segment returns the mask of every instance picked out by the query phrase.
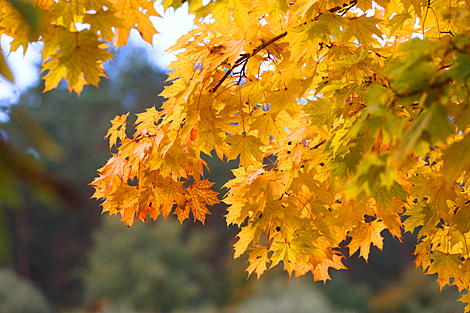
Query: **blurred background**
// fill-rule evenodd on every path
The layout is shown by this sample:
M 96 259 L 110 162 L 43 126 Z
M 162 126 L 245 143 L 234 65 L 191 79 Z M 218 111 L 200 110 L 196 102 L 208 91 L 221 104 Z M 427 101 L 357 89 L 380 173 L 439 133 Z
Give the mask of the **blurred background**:
M 187 220 L 182 225 L 172 216 L 164 224 L 162 219 L 144 224 L 139 222 L 129 229 L 116 217 L 101 216 L 99 202 L 90 198 L 94 190 L 89 184 L 110 156 L 107 142 L 102 139 L 116 114 L 139 113 L 152 106 L 159 107 L 164 99 L 158 96 L 165 84 L 168 59 L 160 52 L 131 43 L 127 48 L 112 52 L 118 56 L 105 65 L 108 78 L 101 81 L 99 88 L 85 88 L 80 98 L 75 94 L 69 95 L 64 82 L 55 90 L 43 94 L 44 84 L 36 77 L 7 97 L 0 102 L 0 313 L 77 313 L 100 312 L 104 313 L 211 312 L 237 313 L 246 312 L 268 313 L 287 312 L 463 312 L 463 304 L 456 301 L 460 297 L 455 287 L 445 287 L 441 293 L 434 276 L 424 276 L 421 269 L 415 269 L 412 262 L 415 238 L 412 234 L 405 234 L 402 244 L 384 231 L 384 251 L 372 247 L 368 265 L 356 255 L 344 261 L 349 271 L 329 271 L 333 279 L 325 284 L 313 281 L 311 274 L 297 279 L 291 278 L 278 266 L 264 274 L 258 282 L 255 275 L 247 279 L 246 267 L 247 256 L 234 260 L 232 246 L 236 241 L 237 228 L 226 226 L 224 217 L 226 208 L 222 203 L 213 207 L 204 225 Z M 221 187 L 231 176 L 230 169 L 237 166 L 236 162 L 227 163 L 206 156 L 211 172 L 205 175 L 215 183 L 213 190 L 222 193 Z M 37 61 L 31 61 L 34 74 L 39 70 Z M 160 47 L 167 48 L 169 44 L 162 37 Z M 157 37 L 154 46 L 160 46 Z

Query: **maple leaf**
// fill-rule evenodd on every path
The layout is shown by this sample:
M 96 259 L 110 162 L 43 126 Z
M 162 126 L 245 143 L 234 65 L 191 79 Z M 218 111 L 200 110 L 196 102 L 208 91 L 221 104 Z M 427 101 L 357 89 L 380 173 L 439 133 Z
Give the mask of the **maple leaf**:
M 372 0 L 358 0 L 356 6 L 361 9 L 361 10 L 365 12 L 366 11 L 371 8 L 372 8 Z
M 225 135 L 220 135 L 223 133 L 221 129 L 217 127 L 213 124 L 209 122 L 205 123 L 201 123 L 197 133 L 198 135 L 196 139 L 196 145 L 200 150 L 210 156 L 212 150 L 215 149 L 217 154 L 222 160 L 225 151 L 224 144 Z
M 470 207 L 468 206 L 469 202 L 466 198 L 458 198 L 456 201 L 456 206 L 454 218 L 454 222 L 457 229 L 463 234 L 464 234 L 470 231 Z
M 292 120 L 286 112 L 282 110 L 275 118 L 272 113 L 268 111 L 263 113 L 259 117 L 258 115 L 250 126 L 250 129 L 258 131 L 257 137 L 266 145 L 267 145 L 273 136 L 278 142 L 283 142 L 287 136 L 286 128 L 292 125 Z
M 263 153 L 260 149 L 260 146 L 262 146 L 262 143 L 260 139 L 251 135 L 232 135 L 227 137 L 227 142 L 231 145 L 228 154 L 228 159 L 235 159 L 240 155 L 240 164 L 244 167 L 248 167 L 249 165 L 253 165 L 257 162 L 261 162 L 263 157 Z
M 271 246 L 270 250 L 274 252 L 270 259 L 272 261 L 271 266 L 271 268 L 278 264 L 281 261 L 283 261 L 285 271 L 286 270 L 290 276 L 293 270 L 294 270 L 294 266 L 295 258 L 293 254 L 290 254 L 290 242 L 288 242 L 284 240 L 285 241 L 280 241 L 276 242 Z
M 470 267 L 469 269 L 470 261 L 469 263 L 467 258 L 463 263 L 460 268 L 460 274 L 456 277 L 454 277 L 455 279 L 454 283 L 457 287 L 460 293 L 463 290 L 467 289 L 470 284 Z
M 158 216 L 155 211 L 155 202 L 153 196 L 152 188 L 146 188 L 144 191 L 139 193 L 135 219 L 137 220 L 141 220 L 145 224 L 147 215 L 150 211 L 150 218 L 154 221 L 156 220 Z
M 164 180 L 157 183 L 157 187 L 154 191 L 156 200 L 157 198 L 161 199 L 164 197 L 168 199 L 166 203 L 162 202 L 165 200 L 160 200 L 164 207 L 160 210 L 165 220 L 171 212 L 173 208 L 173 203 L 176 203 L 178 209 L 181 216 L 187 218 L 189 215 L 189 211 L 185 210 L 187 201 L 186 195 L 187 193 L 186 188 L 184 187 L 182 182 Z M 159 190 L 163 189 L 163 191 Z
M 234 9 L 233 11 L 233 15 L 234 19 L 237 24 L 238 27 L 245 31 L 251 26 L 252 22 L 252 20 L 249 15 L 250 11 L 248 7 L 243 0 L 231 0 L 230 2 Z
M 269 261 L 268 255 L 269 249 L 259 244 L 250 249 L 253 251 L 249 253 L 249 259 L 248 261 L 250 264 L 246 270 L 249 274 L 249 277 L 254 271 L 257 275 L 257 277 L 258 281 L 260 277 L 267 269 L 267 264 Z
M 115 117 L 112 121 L 111 120 L 112 125 L 104 139 L 105 139 L 109 138 L 109 142 L 110 150 L 117 143 L 117 139 L 123 140 L 126 136 L 126 120 L 129 113 Z
M 234 258 L 237 258 L 241 256 L 247 249 L 250 243 L 254 240 L 256 231 L 255 227 L 244 226 L 242 229 L 236 236 L 240 239 L 233 245 L 235 250 Z
M 349 254 L 352 255 L 360 249 L 360 256 L 364 258 L 367 262 L 369 256 L 370 248 L 371 243 L 382 250 L 383 246 L 383 238 L 380 234 L 386 227 L 383 222 L 377 221 L 373 221 L 368 223 L 362 221 L 359 227 L 355 228 L 348 234 L 352 239 L 348 246 L 349 248 Z
M 315 238 L 312 233 L 306 232 L 301 232 L 295 237 L 291 240 L 284 239 L 284 240 L 275 241 L 270 247 L 270 251 L 275 252 L 271 255 L 270 259 L 272 262 L 270 268 L 274 267 L 281 261 L 283 261 L 284 269 L 291 275 L 292 271 L 294 270 L 297 263 L 302 263 L 308 261 L 309 255 L 313 255 L 316 250 L 314 243 Z
M 403 12 L 394 16 L 388 23 L 388 26 L 391 26 L 390 33 L 390 35 L 394 34 L 395 32 L 398 28 L 402 29 L 403 25 L 404 25 L 405 21 L 412 18 L 411 14 Z
M 310 100 L 303 108 L 302 110 L 309 115 L 310 120 L 313 125 L 317 125 L 319 128 L 323 125 L 330 125 L 332 121 L 331 117 L 332 109 L 333 109 L 330 103 L 321 98 L 314 101 Z
M 137 118 L 134 124 L 135 124 L 136 128 L 136 132 L 141 133 L 145 132 L 146 133 L 150 130 L 155 129 L 159 120 L 160 120 L 161 116 L 159 112 L 153 107 L 147 109 L 146 112 L 137 114 Z
M 329 268 L 332 268 L 338 270 L 343 269 L 347 269 L 342 262 L 343 257 L 335 254 L 333 254 L 332 259 L 327 259 L 323 260 L 323 262 L 317 265 L 312 272 L 314 276 L 316 281 L 320 280 L 325 282 L 326 284 L 326 281 L 331 279 L 331 278 L 328 272 Z
M 121 19 L 115 15 L 114 10 L 103 10 L 103 8 L 99 8 L 95 14 L 87 14 L 83 19 L 83 23 L 90 24 L 90 31 L 98 35 L 105 41 L 111 42 L 113 40 L 114 34 L 111 27 L 123 28 L 124 26 Z
M 382 220 L 391 234 L 391 235 L 396 237 L 401 241 L 402 234 L 402 230 L 403 226 L 401 222 L 401 216 L 400 216 L 403 212 L 403 203 L 395 199 L 392 204 L 392 208 L 384 212 L 380 212 L 382 211 L 377 212 L 377 217 Z
M 294 120 L 298 119 L 301 113 L 300 106 L 297 102 L 297 98 L 301 97 L 301 92 L 303 89 L 301 81 L 292 80 L 288 85 L 283 84 L 279 86 L 276 90 L 272 91 L 269 97 L 267 97 L 266 101 L 270 106 L 270 110 L 269 110 L 273 117 L 277 117 L 278 114 L 284 109 L 291 117 Z
M 165 220 L 171 212 L 173 208 L 174 201 L 171 194 L 168 189 L 165 189 L 161 187 L 156 186 L 152 189 L 153 193 L 153 198 L 154 202 L 149 210 L 150 216 L 154 221 L 161 213 Z M 159 185 L 162 186 L 162 184 Z
M 444 286 L 450 283 L 449 281 L 451 277 L 459 277 L 460 273 L 460 267 L 463 262 L 459 259 L 459 255 L 451 254 L 437 251 L 431 256 L 432 262 L 429 270 L 429 274 L 438 273 L 439 276 L 437 280 L 440 286 L 441 291 Z
M 98 170 L 100 177 L 94 179 L 91 185 L 94 185 L 100 192 L 96 193 L 94 197 L 101 198 L 105 198 L 112 189 L 113 191 L 113 185 L 114 177 L 118 177 L 122 181 L 124 178 L 126 161 L 122 159 L 119 155 L 114 154 L 108 161 L 105 166 Z
M 3 32 L 14 38 L 13 42 L 11 43 L 11 47 L 12 51 L 17 50 L 19 46 L 26 47 L 24 51 L 26 54 L 26 48 L 29 42 L 37 40 L 34 35 L 34 30 L 31 24 L 32 21 L 29 21 L 25 15 L 11 2 L 7 0 L 7 2 L 2 3 L 1 12 L 3 16 L 0 22 L 0 26 L 4 29 Z M 23 3 L 27 6 L 30 5 L 29 10 L 33 10 L 37 9 L 29 3 Z M 38 14 L 37 10 L 35 13 Z
M 219 202 L 217 197 L 217 193 L 209 189 L 215 184 L 206 180 L 194 182 L 188 189 L 189 205 L 194 216 L 194 220 L 199 220 L 204 224 L 206 214 L 210 214 L 206 206 L 207 205 L 211 206 Z
M 65 78 L 69 84 L 68 88 L 71 93 L 73 89 L 80 95 L 84 85 L 91 84 L 97 86 L 101 77 L 106 77 L 103 71 L 103 63 L 113 56 L 102 48 L 102 43 L 100 43 L 97 36 L 92 31 L 84 30 L 77 32 L 70 36 L 65 36 L 60 40 L 59 44 L 62 48 L 54 54 L 52 60 L 46 62 L 42 72 L 49 71 L 43 78 L 46 85 L 45 91 L 56 88 L 61 79 Z
M 346 30 L 342 35 L 345 39 L 348 38 L 348 39 L 352 36 L 356 37 L 361 44 L 368 45 L 377 41 L 370 35 L 374 34 L 380 38 L 382 38 L 383 33 L 378 29 L 377 24 L 381 21 L 374 17 L 369 17 L 365 15 L 361 15 L 363 16 L 353 18 L 348 22 L 348 26 Z
M 153 35 L 157 33 L 153 25 L 149 19 L 150 16 L 154 16 L 161 17 L 155 10 L 153 1 L 143 0 L 135 0 L 131 1 L 121 0 L 110 0 L 114 7 L 116 17 L 121 18 L 123 27 L 118 27 L 121 25 L 112 25 L 116 27 L 115 34 L 115 38 L 113 43 L 116 48 L 126 45 L 131 28 L 137 29 L 145 41 L 152 43 Z
M 460 301 L 467 304 L 464 309 L 464 313 L 470 312 L 470 294 L 466 293 L 468 294 L 461 295 L 463 296 L 457 301 Z

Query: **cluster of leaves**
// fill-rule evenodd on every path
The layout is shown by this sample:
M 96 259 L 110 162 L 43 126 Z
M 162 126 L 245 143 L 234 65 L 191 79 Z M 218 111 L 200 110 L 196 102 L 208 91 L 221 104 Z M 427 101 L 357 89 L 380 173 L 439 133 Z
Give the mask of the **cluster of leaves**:
M 189 11 L 196 16 L 195 27 L 172 47 L 178 58 L 171 66 L 170 82 L 162 95 L 168 99 L 159 110 L 152 108 L 138 115 L 134 124 L 127 122 L 127 115 L 116 116 L 106 137 L 117 149 L 92 184 L 96 190 L 94 197 L 106 199 L 102 207 L 111 214 L 120 213 L 129 227 L 137 219 L 165 217 L 174 212 L 181 222 L 191 214 L 203 223 L 208 212 L 206 206 L 219 202 L 210 182 L 202 178 L 204 164 L 200 154 L 215 151 L 220 158 L 227 160 L 239 159 L 240 167 L 232 172 L 236 176 L 225 185 L 229 189 L 223 201 L 229 205 L 227 223 L 241 227 L 235 247 L 235 258 L 248 251 L 250 263 L 247 272 L 259 275 L 282 261 L 286 270 L 297 277 L 312 271 L 315 280 L 328 280 L 328 268 L 343 269 L 340 245 L 346 241 L 350 256 L 357 251 L 367 261 L 372 244 L 382 249 L 384 228 L 400 240 L 403 231 L 418 232 L 415 263 L 429 273 L 438 273 L 440 287 L 453 283 L 461 292 L 470 288 L 470 254 L 467 242 L 470 236 L 470 194 L 466 182 L 470 175 L 469 94 L 470 68 L 470 6 L 467 1 L 417 0 L 408 1 L 370 0 L 352 0 L 343 4 L 330 0 L 252 0 L 217 0 L 204 5 L 199 1 L 189 1 Z M 46 42 L 43 52 L 46 60 L 46 89 L 56 86 L 59 78 L 66 77 L 70 88 L 79 91 L 85 81 L 95 85 L 101 73 L 101 62 L 109 57 L 102 43 L 112 39 L 118 44 L 125 42 L 130 27 L 146 25 L 153 9 L 152 3 L 142 0 L 138 9 L 122 15 L 121 2 L 77 1 L 37 4 L 45 14 L 42 39 Z M 16 39 L 22 35 L 7 22 L 5 13 L 1 24 Z M 184 1 L 163 0 L 164 7 L 178 8 Z M 75 22 L 89 23 L 91 30 L 75 31 Z M 64 34 L 47 38 L 49 28 Z M 148 41 L 150 29 L 140 31 Z M 125 130 L 133 127 L 133 135 L 128 137 Z M 463 301 L 469 303 L 470 295 L 463 295 Z M 110 32 L 110 24 L 116 27 L 115 33 Z M 411 39 L 418 34 L 425 39 Z M 146 21 L 132 19 L 137 15 Z
M 110 41 L 116 49 L 126 44 L 131 28 L 136 28 L 147 42 L 152 43 L 152 36 L 157 32 L 148 17 L 160 15 L 155 11 L 153 3 L 146 0 L 127 1 L 123 0 L 76 0 L 66 1 L 44 0 L 1 0 L 0 5 L 0 33 L 14 38 L 10 46 L 13 52 L 23 45 L 25 53 L 29 43 L 41 40 L 44 45 L 42 50 L 43 60 L 43 72 L 48 72 L 43 78 L 45 82 L 45 91 L 56 88 L 63 77 L 68 81 L 70 93 L 73 90 L 80 94 L 84 85 L 91 84 L 97 86 L 101 77 L 105 77 L 103 63 L 113 56 L 108 51 Z M 12 80 L 11 74 L 8 70 L 4 70 L 4 60 L 0 57 L 0 72 L 10 74 L 5 77 Z

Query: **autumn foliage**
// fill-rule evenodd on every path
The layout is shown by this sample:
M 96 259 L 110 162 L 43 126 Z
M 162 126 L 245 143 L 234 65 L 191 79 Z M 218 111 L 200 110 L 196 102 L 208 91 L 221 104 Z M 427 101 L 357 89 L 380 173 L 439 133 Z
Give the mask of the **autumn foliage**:
M 176 214 L 181 222 L 190 216 L 204 223 L 209 206 L 219 202 L 210 182 L 204 179 L 202 154 L 214 152 L 223 160 L 239 159 L 240 165 L 233 173 L 235 177 L 226 183 L 228 191 L 222 200 L 229 205 L 226 223 L 240 226 L 234 257 L 249 253 L 248 273 L 260 276 L 266 270 L 282 262 L 286 270 L 297 277 L 312 271 L 315 280 L 329 280 L 329 268 L 344 269 L 339 246 L 347 242 L 350 256 L 356 252 L 367 261 L 371 245 L 383 248 L 382 231 L 386 229 L 400 240 L 403 231 L 417 232 L 416 263 L 428 273 L 437 273 L 440 286 L 456 285 L 460 292 L 470 288 L 470 193 L 467 181 L 470 177 L 470 32 L 470 4 L 465 0 L 354 0 L 343 3 L 331 0 L 219 0 L 203 5 L 200 0 L 190 0 L 189 11 L 196 16 L 195 27 L 170 49 L 179 58 L 170 65 L 170 83 L 162 95 L 168 99 L 161 109 L 149 108 L 130 123 L 127 115 L 116 116 L 106 137 L 115 151 L 92 184 L 96 190 L 94 198 L 104 199 L 103 208 L 112 215 L 119 213 L 129 227 L 136 220 Z M 130 28 L 136 28 L 149 43 L 155 31 L 148 17 L 157 15 L 152 1 L 61 0 L 56 1 L 31 1 L 42 19 L 37 29 L 17 27 L 22 17 L 8 1 L 2 1 L 1 31 L 15 38 L 12 49 L 39 39 L 44 42 L 43 54 L 46 90 L 53 88 L 65 77 L 70 89 L 80 93 L 85 84 L 97 85 L 103 73 L 103 63 L 112 56 L 106 50 L 111 44 L 118 47 L 126 43 Z M 163 0 L 163 6 L 177 8 L 187 1 Z M 77 31 L 77 22 L 90 28 Z M 464 294 L 462 301 L 470 303 L 470 296 Z

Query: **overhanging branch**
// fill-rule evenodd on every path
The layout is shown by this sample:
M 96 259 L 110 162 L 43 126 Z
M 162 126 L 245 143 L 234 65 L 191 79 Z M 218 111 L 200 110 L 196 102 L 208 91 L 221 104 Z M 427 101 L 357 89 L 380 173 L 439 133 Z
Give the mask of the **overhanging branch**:
M 252 53 L 248 53 L 242 54 L 231 67 L 232 68 L 228 69 L 222 78 L 213 89 L 210 90 L 210 92 L 214 93 L 222 84 L 226 79 L 233 71 L 235 68 L 245 63 L 252 57 L 258 53 L 260 51 L 275 42 L 279 40 L 287 35 L 287 32 L 284 32 L 279 35 L 265 42 L 264 42 L 254 49 Z
M 243 68 L 241 72 L 243 76 L 243 71 L 248 60 L 255 55 L 260 51 L 264 49 L 268 46 L 286 36 L 287 34 L 287 30 L 279 35 L 265 42 L 264 42 L 254 49 L 252 53 L 247 53 L 241 54 L 239 59 L 236 60 L 234 64 L 226 71 L 224 75 L 218 83 L 208 92 L 214 93 L 222 84 L 233 71 L 237 67 L 243 64 Z M 345 3 L 341 6 L 337 6 L 328 10 L 331 13 L 345 13 L 357 4 L 357 0 L 352 0 L 348 3 Z M 314 21 L 318 20 L 322 13 L 321 12 L 315 17 Z

